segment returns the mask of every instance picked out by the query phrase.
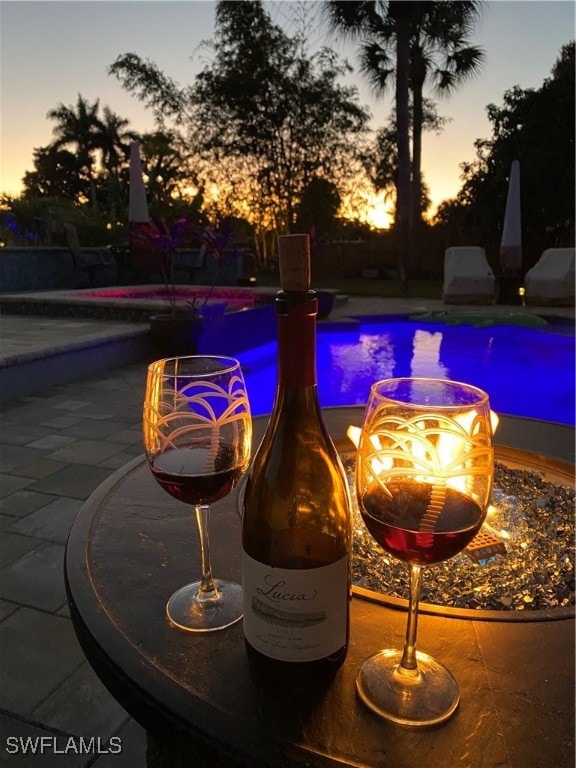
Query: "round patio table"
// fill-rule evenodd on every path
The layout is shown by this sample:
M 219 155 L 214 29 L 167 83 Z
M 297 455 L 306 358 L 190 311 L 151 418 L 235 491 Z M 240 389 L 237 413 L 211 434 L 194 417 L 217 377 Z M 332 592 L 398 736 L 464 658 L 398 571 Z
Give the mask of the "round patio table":
M 406 625 L 405 603 L 355 593 L 351 601 L 350 645 L 347 659 L 332 681 L 322 687 L 295 676 L 291 681 L 268 676 L 252 668 L 245 651 L 241 622 L 221 631 L 203 634 L 186 633 L 171 626 L 165 615 L 166 599 L 176 588 L 198 577 L 200 564 L 195 523 L 188 507 L 173 500 L 156 484 L 142 456 L 115 472 L 86 502 L 72 528 L 66 550 L 65 573 L 72 622 L 87 658 L 111 693 L 148 732 L 148 766 L 211 768 L 364 767 L 411 768 L 420 764 L 430 768 L 574 768 L 574 611 L 534 612 L 534 620 L 517 621 L 506 612 L 499 616 L 431 607 L 420 616 L 418 647 L 445 662 L 458 681 L 462 700 L 453 718 L 432 729 L 408 729 L 385 722 L 366 709 L 355 696 L 355 677 L 363 660 L 383 647 L 402 644 Z M 222 578 L 240 579 L 240 522 L 237 492 L 212 507 L 211 530 L 214 573 Z M 539 456 L 547 463 L 545 453 L 572 463 L 573 430 L 556 425 L 503 417 L 500 442 L 526 450 L 538 445 Z M 362 410 L 357 408 L 326 409 L 326 420 L 339 448 L 343 446 L 346 425 L 360 423 Z M 262 434 L 267 418 L 255 419 L 255 445 Z

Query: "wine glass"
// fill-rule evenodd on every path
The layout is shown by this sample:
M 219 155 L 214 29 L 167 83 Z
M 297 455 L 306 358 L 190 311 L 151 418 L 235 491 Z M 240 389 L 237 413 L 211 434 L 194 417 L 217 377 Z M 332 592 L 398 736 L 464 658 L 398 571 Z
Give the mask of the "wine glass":
M 202 632 L 218 630 L 231 625 L 242 617 L 242 587 L 237 583 L 213 578 L 210 557 L 209 532 L 209 505 L 227 495 L 236 485 L 247 468 L 250 456 L 252 425 L 245 385 L 239 362 L 233 358 L 218 356 L 190 356 L 163 359 L 152 363 L 148 368 L 143 417 L 143 430 L 145 450 L 152 473 L 163 489 L 180 501 L 194 505 L 200 540 L 202 579 L 182 587 L 171 596 L 165 609 L 172 623 L 184 630 Z
M 449 559 L 466 547 L 478 532 L 484 521 L 492 489 L 494 459 L 489 401 L 486 393 L 470 385 L 444 380 L 420 378 L 400 378 L 377 382 L 372 387 L 364 415 L 357 455 L 356 484 L 360 512 L 371 535 L 391 555 L 410 564 L 410 589 L 406 638 L 403 650 L 382 650 L 364 662 L 357 676 L 356 687 L 361 700 L 380 716 L 406 726 L 424 726 L 440 723 L 449 718 L 459 703 L 458 685 L 450 672 L 429 655 L 416 650 L 418 607 L 423 566 Z

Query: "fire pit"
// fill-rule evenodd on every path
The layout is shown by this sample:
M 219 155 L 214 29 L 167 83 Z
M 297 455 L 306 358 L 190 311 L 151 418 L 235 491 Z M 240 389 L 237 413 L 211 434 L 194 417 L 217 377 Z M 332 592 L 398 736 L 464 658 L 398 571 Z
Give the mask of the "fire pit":
M 496 435 L 494 488 L 491 507 L 479 535 L 464 552 L 452 559 L 427 568 L 422 590 L 421 612 L 474 619 L 502 621 L 541 621 L 573 618 L 575 613 L 574 584 L 574 430 L 561 424 L 533 419 L 524 419 L 500 414 L 500 421 Z M 354 430 L 362 422 L 363 408 L 326 409 L 327 422 L 347 472 L 353 503 L 353 552 L 352 581 L 354 595 L 391 606 L 405 608 L 408 596 L 407 568 L 378 547 L 366 529 L 359 513 L 354 488 L 355 449 L 352 441 Z
M 497 449 L 493 500 L 482 530 L 466 550 L 454 558 L 427 569 L 422 590 L 422 602 L 443 608 L 470 609 L 475 616 L 477 611 L 516 612 L 519 618 L 528 613 L 574 607 L 574 490 L 571 486 L 572 474 L 568 466 L 556 461 L 542 467 L 537 457 L 521 451 Z M 353 499 L 354 553 L 352 577 L 353 585 L 367 596 L 384 602 L 408 598 L 408 569 L 377 546 L 364 525 L 357 507 L 354 486 L 354 454 L 345 452 L 342 456 L 348 475 Z

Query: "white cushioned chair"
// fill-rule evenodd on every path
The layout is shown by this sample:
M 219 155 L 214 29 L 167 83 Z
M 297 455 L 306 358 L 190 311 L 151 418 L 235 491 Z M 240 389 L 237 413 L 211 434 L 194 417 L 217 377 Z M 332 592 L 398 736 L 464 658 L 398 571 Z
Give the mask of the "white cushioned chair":
M 443 301 L 448 304 L 494 304 L 496 296 L 496 283 L 494 274 L 486 258 L 486 254 L 484 248 L 467 246 L 468 247 L 450 247 L 445 251 L 444 266 Z
M 536 265 L 526 272 L 524 284 L 526 303 L 532 305 L 557 306 L 573 306 L 575 299 L 575 248 L 552 248 L 544 251 Z

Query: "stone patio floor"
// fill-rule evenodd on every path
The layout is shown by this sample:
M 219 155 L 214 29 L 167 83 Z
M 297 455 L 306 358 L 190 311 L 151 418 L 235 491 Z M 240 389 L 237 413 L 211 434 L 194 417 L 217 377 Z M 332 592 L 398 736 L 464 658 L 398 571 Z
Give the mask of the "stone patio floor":
M 109 474 L 142 452 L 140 422 L 146 363 L 133 363 L 83 380 L 48 387 L 8 402 L 0 408 L 0 501 L 0 765 L 16 768 L 145 768 L 145 732 L 104 688 L 85 659 L 75 637 L 68 613 L 63 576 L 63 557 L 68 531 L 84 501 Z M 0 316 L 0 358 L 20 353 L 44 355 L 47 349 L 80 342 L 85 337 L 118 333 L 119 322 Z M 331 320 L 353 315 L 374 315 L 449 309 L 440 302 L 353 298 L 334 309 Z M 71 736 L 77 746 L 81 737 L 100 739 L 100 755 L 96 747 L 88 754 L 77 754 L 73 747 L 64 754 L 55 754 L 52 746 L 25 754 L 20 739 L 43 737 L 55 738 L 57 747 L 64 750 Z M 537 311 L 574 318 L 574 309 L 557 310 L 502 307 L 488 307 L 484 311 Z M 121 738 L 122 753 L 104 753 L 111 735 Z

